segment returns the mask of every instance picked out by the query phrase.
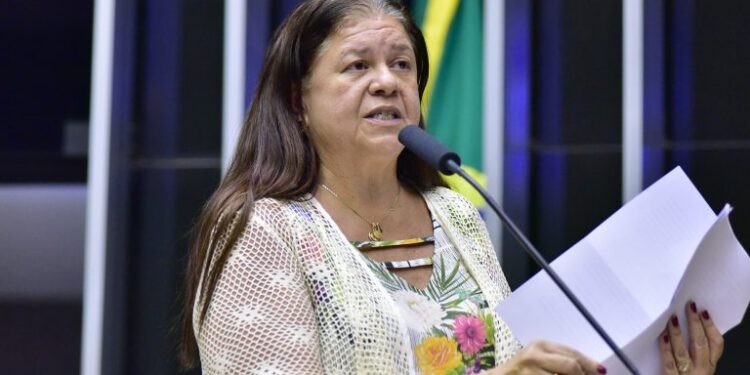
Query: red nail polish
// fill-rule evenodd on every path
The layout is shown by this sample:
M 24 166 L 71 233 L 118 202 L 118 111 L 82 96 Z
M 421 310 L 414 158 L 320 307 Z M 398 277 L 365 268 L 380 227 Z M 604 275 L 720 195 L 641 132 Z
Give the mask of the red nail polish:
M 697 308 L 695 303 L 694 302 L 690 302 L 689 306 L 693 313 L 696 313 L 697 312 Z
M 671 319 L 671 322 L 674 327 L 678 327 L 679 326 L 678 319 L 674 314 Z
M 709 312 L 708 314 L 707 310 L 704 310 L 701 315 L 702 315 L 702 316 L 704 320 L 708 320 L 710 319 Z
M 669 335 L 667 334 L 666 333 L 663 337 L 663 341 L 664 343 L 668 343 L 669 341 Z
M 606 374 L 607 372 L 606 368 L 604 366 L 600 365 L 597 368 L 597 372 L 600 374 Z

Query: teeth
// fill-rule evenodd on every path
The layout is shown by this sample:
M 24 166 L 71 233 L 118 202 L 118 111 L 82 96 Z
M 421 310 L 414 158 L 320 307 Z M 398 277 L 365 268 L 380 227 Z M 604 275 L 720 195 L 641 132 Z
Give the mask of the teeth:
M 396 117 L 395 113 L 391 112 L 382 112 L 378 113 L 373 116 L 375 119 L 382 120 L 391 120 L 395 118 Z

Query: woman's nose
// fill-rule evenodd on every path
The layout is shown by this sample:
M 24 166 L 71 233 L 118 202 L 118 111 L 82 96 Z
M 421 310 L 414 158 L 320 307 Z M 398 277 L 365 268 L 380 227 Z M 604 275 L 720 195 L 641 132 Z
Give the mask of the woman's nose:
M 373 71 L 374 75 L 369 87 L 370 93 L 373 95 L 380 95 L 389 96 L 395 93 L 398 87 L 398 81 L 393 72 L 387 67 L 381 67 Z

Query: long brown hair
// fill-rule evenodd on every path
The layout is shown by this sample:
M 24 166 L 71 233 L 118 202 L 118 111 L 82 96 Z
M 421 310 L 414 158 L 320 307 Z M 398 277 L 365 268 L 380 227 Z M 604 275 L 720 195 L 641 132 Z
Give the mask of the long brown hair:
M 205 205 L 193 230 L 185 283 L 181 331 L 180 360 L 185 369 L 195 367 L 198 362 L 198 353 L 193 325 L 195 297 L 200 295 L 202 306 L 198 322 L 202 324 L 218 280 L 232 247 L 249 220 L 255 200 L 267 197 L 279 199 L 297 200 L 315 191 L 319 176 L 319 161 L 315 148 L 298 121 L 300 87 L 321 47 L 329 36 L 333 34 L 345 18 L 357 15 L 392 15 L 401 23 L 409 37 L 415 52 L 419 95 L 421 97 L 427 83 L 429 68 L 426 45 L 422 34 L 401 3 L 394 0 L 311 0 L 301 3 L 276 31 L 267 50 L 252 104 L 244 123 L 235 154 L 225 177 Z M 397 170 L 400 181 L 422 190 L 444 184 L 437 172 L 405 149 L 398 157 Z M 223 233 L 228 236 L 222 247 L 210 243 L 211 238 L 219 238 Z M 212 259 L 217 259 L 209 270 L 208 265 Z M 234 218 L 237 225 L 229 226 Z

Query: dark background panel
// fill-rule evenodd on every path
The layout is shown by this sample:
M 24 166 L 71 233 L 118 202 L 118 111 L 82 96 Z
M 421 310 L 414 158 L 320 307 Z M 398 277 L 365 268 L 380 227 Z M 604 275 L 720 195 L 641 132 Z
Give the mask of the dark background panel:
M 538 1 L 533 3 L 532 22 L 534 26 L 532 33 L 533 68 L 531 141 L 527 145 L 532 159 L 530 193 L 527 197 L 530 223 L 529 233 L 532 240 L 547 258 L 553 259 L 573 245 L 621 205 L 621 135 L 622 17 L 622 2 L 599 2 L 580 0 Z
M 621 139 L 622 63 L 622 1 L 565 0 L 562 16 L 563 73 L 562 80 L 563 89 L 562 136 L 560 140 L 563 144 L 586 144 L 619 143 Z
M 33 374 L 66 375 L 79 373 L 81 350 L 80 340 L 82 308 L 81 300 L 65 301 L 7 301 L 0 301 L 0 363 L 0 374 Z
M 5 183 L 15 184 L 20 183 L 84 183 L 87 179 L 87 159 L 84 157 L 65 157 L 44 153 L 36 153 L 26 154 L 10 151 L 8 155 L 0 151 L 0 184 Z
M 138 374 L 191 374 L 200 370 L 181 372 L 177 360 L 181 295 L 190 230 L 201 208 L 218 184 L 220 177 L 223 69 L 224 2 L 201 0 L 178 1 L 118 0 L 115 76 L 117 84 L 114 89 L 109 227 L 109 248 L 105 311 L 105 331 L 113 333 L 104 338 L 102 372 L 113 375 Z
M 750 193 L 750 174 L 748 169 L 750 165 L 750 147 L 733 149 L 709 149 L 705 150 L 695 149 L 691 150 L 692 161 L 690 167 L 686 172 L 713 209 L 717 214 L 727 202 L 735 208 L 730 217 L 735 232 L 740 242 L 744 244 L 746 248 L 750 247 Z
M 502 205 L 507 214 L 524 233 L 529 234 L 529 200 L 531 181 L 531 159 L 529 150 L 532 116 L 531 100 L 533 92 L 533 56 L 535 52 L 531 42 L 534 38 L 534 13 L 531 0 L 508 0 L 505 4 L 506 23 L 504 33 L 505 37 L 504 66 L 505 71 L 504 122 L 503 188 Z M 513 289 L 519 286 L 527 279 L 532 261 L 507 230 L 503 229 L 501 248 L 501 260 L 506 278 Z
M 537 247 L 540 253 L 550 262 L 565 250 L 565 245 L 564 220 L 567 208 L 565 202 L 567 198 L 569 182 L 567 180 L 567 158 L 561 153 L 538 153 L 533 153 L 533 172 L 531 182 L 531 189 L 529 209 L 531 213 L 529 235 L 531 240 Z M 535 272 L 539 269 L 534 264 L 531 269 Z
M 223 79 L 223 3 L 201 0 L 185 1 L 138 1 L 139 13 L 136 26 L 138 31 L 137 54 L 137 85 L 136 124 L 133 128 L 133 154 L 137 159 L 187 158 L 199 156 L 219 156 L 221 151 L 221 115 Z
M 567 250 L 617 210 L 621 205 L 622 194 L 621 171 L 622 156 L 618 149 L 605 149 L 586 152 L 572 152 L 566 155 L 568 170 L 567 191 L 565 205 L 563 250 Z
M 196 155 L 221 155 L 221 128 L 216 121 L 216 109 L 222 107 L 223 71 L 223 59 L 224 38 L 223 25 L 224 9 L 220 2 L 201 0 L 182 1 L 183 6 L 182 25 L 183 43 L 180 60 L 183 66 L 181 79 L 180 102 L 181 107 L 180 114 L 179 140 L 177 148 L 179 154 Z
M 693 108 L 694 126 L 694 140 L 750 140 L 750 4 L 750 2 L 741 0 L 693 0 L 694 4 L 693 72 L 694 96 Z
M 716 374 L 745 374 L 750 366 L 750 357 L 747 353 L 747 343 L 750 336 L 750 325 L 745 321 L 739 326 L 724 335 L 725 343 L 725 351 L 718 365 Z M 747 313 L 745 319 L 747 318 Z
M 536 172 L 534 182 L 533 200 L 530 205 L 533 216 L 531 234 L 532 240 L 548 259 L 552 260 L 579 241 L 621 206 L 621 184 L 620 179 L 621 153 L 617 150 L 606 150 L 556 152 L 540 151 L 536 153 L 535 162 Z
M 64 122 L 70 119 L 84 120 L 88 118 L 93 8 L 93 2 L 80 0 L 65 2 L 34 1 L 3 1 L 0 5 L 0 79 L 4 86 L 0 99 L 3 104 L 0 111 L 0 120 L 4 129 L 8 130 L 7 136 L 0 137 L 0 149 L 59 152 Z
M 130 230 L 133 238 L 129 254 L 129 265 L 130 279 L 127 292 L 130 312 L 127 317 L 128 330 L 127 351 L 127 374 L 176 374 L 178 366 L 176 361 L 181 295 L 186 257 L 193 220 L 217 185 L 220 175 L 219 168 L 177 170 L 171 169 L 151 169 L 134 171 L 132 175 L 134 183 L 132 197 L 134 203 L 133 222 Z
M 86 157 L 80 153 L 70 154 L 65 153 L 66 127 L 83 127 L 84 138 L 89 115 L 89 101 L 93 12 L 93 0 L 76 0 L 60 2 L 38 0 L 26 1 L 11 0 L 0 2 L 0 80 L 2 87 L 0 94 L 0 182 L 11 183 L 64 182 L 86 182 Z M 85 144 L 86 139 L 78 139 L 79 143 Z
M 620 1 L 597 2 L 582 0 L 535 1 L 532 6 L 533 12 L 533 68 L 534 107 L 535 123 L 533 129 L 533 137 L 537 142 L 547 145 L 567 145 L 617 143 L 621 141 L 622 39 L 622 5 Z

